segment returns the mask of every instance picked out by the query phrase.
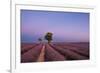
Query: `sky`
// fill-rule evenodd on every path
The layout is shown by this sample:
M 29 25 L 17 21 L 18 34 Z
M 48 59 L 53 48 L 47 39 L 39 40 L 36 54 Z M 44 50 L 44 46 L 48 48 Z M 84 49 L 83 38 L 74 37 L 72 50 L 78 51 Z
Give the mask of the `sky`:
M 58 11 L 60 12 L 54 11 L 45 11 L 41 10 L 43 11 L 35 10 L 21 10 L 21 42 L 38 42 L 38 38 L 40 38 L 44 39 L 45 34 L 48 32 L 52 32 L 53 34 L 53 40 L 51 41 L 56 42 L 89 42 L 89 13 L 75 12 L 62 12 Z

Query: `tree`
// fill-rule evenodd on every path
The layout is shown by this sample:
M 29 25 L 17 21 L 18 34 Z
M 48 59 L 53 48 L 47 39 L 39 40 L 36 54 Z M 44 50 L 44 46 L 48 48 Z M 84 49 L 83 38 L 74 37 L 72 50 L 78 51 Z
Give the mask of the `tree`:
M 47 32 L 45 36 L 45 38 L 48 42 L 49 44 L 52 40 L 52 35 L 54 35 L 50 32 Z
M 42 39 L 40 38 L 38 38 L 38 42 L 39 40 L 41 44 Z

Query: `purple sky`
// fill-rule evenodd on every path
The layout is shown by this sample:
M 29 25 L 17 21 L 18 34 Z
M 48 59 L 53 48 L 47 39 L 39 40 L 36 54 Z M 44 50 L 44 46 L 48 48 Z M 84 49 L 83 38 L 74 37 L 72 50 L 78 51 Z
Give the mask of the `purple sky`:
M 89 40 L 89 13 L 85 13 L 73 12 L 63 12 L 49 11 L 45 11 L 29 10 L 21 10 L 21 42 L 37 42 L 38 40 L 38 38 L 44 38 L 45 33 L 50 32 L 54 33 L 53 34 L 53 42 L 88 42 Z

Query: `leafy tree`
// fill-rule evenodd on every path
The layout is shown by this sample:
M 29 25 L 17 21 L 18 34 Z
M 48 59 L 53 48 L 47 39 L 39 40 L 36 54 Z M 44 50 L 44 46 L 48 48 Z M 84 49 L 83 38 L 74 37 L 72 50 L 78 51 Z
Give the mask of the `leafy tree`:
M 41 44 L 42 39 L 40 38 L 38 38 L 38 42 L 39 40 Z
M 52 40 L 52 35 L 54 35 L 50 32 L 47 32 L 45 36 L 45 38 L 48 42 L 49 44 Z

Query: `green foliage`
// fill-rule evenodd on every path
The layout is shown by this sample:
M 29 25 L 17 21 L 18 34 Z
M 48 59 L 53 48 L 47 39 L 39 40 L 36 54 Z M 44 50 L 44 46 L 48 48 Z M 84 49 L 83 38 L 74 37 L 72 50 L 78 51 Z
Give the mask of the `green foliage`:
M 52 40 L 52 35 L 54 35 L 50 32 L 47 32 L 45 36 L 45 38 L 48 42 L 49 44 Z
M 42 39 L 40 38 L 37 40 L 42 41 Z
M 41 38 L 40 38 L 38 38 L 38 42 L 39 40 L 41 44 L 42 40 Z

